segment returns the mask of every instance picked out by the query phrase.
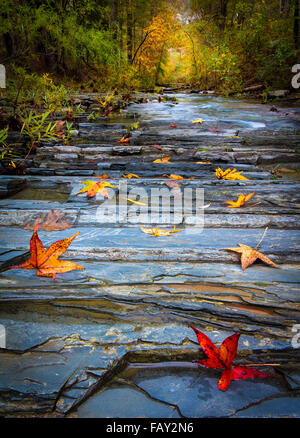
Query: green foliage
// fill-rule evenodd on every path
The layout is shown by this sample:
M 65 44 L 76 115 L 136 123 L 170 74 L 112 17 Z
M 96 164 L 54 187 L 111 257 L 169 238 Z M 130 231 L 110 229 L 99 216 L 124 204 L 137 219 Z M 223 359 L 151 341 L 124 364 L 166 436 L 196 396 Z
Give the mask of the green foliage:
M 11 167 L 15 168 L 16 166 L 13 160 L 13 159 L 17 157 L 17 156 L 12 149 L 12 146 L 7 144 L 6 142 L 8 134 L 8 127 L 4 129 L 0 130 L 0 161 L 6 160 Z
M 29 112 L 25 112 L 20 118 L 23 124 L 20 132 L 26 135 L 30 138 L 30 145 L 35 146 L 39 145 L 42 141 L 56 140 L 58 137 L 55 131 L 55 123 L 47 121 L 52 112 L 51 110 L 46 112 L 42 114 L 35 114 L 30 110 Z

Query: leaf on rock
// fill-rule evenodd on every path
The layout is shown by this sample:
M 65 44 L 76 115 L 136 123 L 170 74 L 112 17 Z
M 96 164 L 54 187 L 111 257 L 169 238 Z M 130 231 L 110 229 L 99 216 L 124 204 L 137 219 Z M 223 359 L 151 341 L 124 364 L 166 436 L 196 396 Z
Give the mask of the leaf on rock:
M 48 249 L 45 249 L 38 235 L 37 231 L 38 227 L 37 226 L 32 236 L 30 242 L 30 257 L 27 261 L 20 265 L 11 268 L 25 269 L 32 270 L 37 268 L 37 275 L 40 276 L 51 277 L 55 279 L 57 273 L 62 273 L 84 268 L 70 261 L 58 260 L 58 257 L 65 252 L 74 239 L 78 236 L 79 232 L 68 238 L 54 242 Z
M 102 179 L 110 179 L 110 176 L 105 174 L 101 175 L 96 175 L 97 178 Z
M 116 188 L 116 186 L 112 186 L 111 184 L 106 181 L 101 181 L 97 182 L 93 181 L 80 181 L 80 183 L 85 184 L 85 187 L 77 192 L 77 194 L 79 194 L 87 192 L 87 197 L 92 198 L 90 197 L 94 197 L 97 193 L 99 193 L 104 197 L 109 198 L 108 192 L 105 188 L 105 187 Z
M 200 119 L 192 121 L 193 124 L 202 124 L 203 123 L 203 119 L 200 118 Z
M 237 201 L 223 201 L 228 204 L 230 204 L 226 207 L 233 208 L 237 208 L 241 207 L 253 196 L 255 192 L 253 192 L 247 195 L 244 194 L 240 195 Z M 257 205 L 256 203 L 255 205 Z
M 122 175 L 123 178 L 133 179 L 134 178 L 136 179 L 141 178 L 137 175 L 132 173 L 128 174 L 127 175 L 125 174 Z
M 155 163 L 169 163 L 171 158 L 172 157 L 167 157 L 159 159 L 158 159 L 152 162 Z
M 238 244 L 240 248 L 224 248 L 222 249 L 235 252 L 241 254 L 241 266 L 243 270 L 244 270 L 251 265 L 258 259 L 259 259 L 265 263 L 275 267 L 280 268 L 277 264 L 273 262 L 267 257 L 255 249 L 252 248 L 246 245 L 240 243 Z
M 227 170 L 223 171 L 219 168 L 217 169 L 216 170 L 216 175 L 218 179 L 235 180 L 248 180 L 247 178 L 240 174 L 243 172 L 237 172 L 237 169 L 232 169 L 232 171 L 229 167 Z
M 153 228 L 152 226 L 150 229 L 146 229 L 145 227 L 140 226 L 140 228 L 143 232 L 147 234 L 152 235 L 155 237 L 169 236 L 174 233 L 176 233 L 182 231 L 182 229 L 179 229 L 177 231 L 174 225 L 174 229 L 171 231 L 159 229 L 159 227 Z
M 164 174 L 163 176 L 165 176 L 171 179 L 176 180 L 184 180 L 184 177 L 180 176 L 181 175 L 172 174 L 168 175 Z
M 124 136 L 121 138 L 122 139 L 117 142 L 121 143 L 129 143 L 130 141 L 130 137 L 126 138 Z
M 137 201 L 133 200 L 129 198 L 127 198 L 127 200 L 135 204 L 142 206 L 147 206 L 147 204 Z

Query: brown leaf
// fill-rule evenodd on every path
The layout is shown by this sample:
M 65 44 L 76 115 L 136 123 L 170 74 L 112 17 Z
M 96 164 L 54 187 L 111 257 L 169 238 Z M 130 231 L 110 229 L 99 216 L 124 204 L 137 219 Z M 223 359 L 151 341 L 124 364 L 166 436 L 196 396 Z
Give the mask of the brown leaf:
M 273 262 L 267 257 L 255 249 L 243 244 L 238 244 L 240 248 L 224 248 L 224 250 L 226 250 L 236 252 L 241 254 L 241 266 L 243 270 L 244 270 L 251 265 L 258 259 L 259 259 L 265 263 L 275 267 L 280 268 L 277 264 Z
M 66 138 L 65 137 L 65 123 L 67 122 L 60 120 L 59 120 L 55 122 L 55 126 L 54 129 L 56 136 L 62 139 Z

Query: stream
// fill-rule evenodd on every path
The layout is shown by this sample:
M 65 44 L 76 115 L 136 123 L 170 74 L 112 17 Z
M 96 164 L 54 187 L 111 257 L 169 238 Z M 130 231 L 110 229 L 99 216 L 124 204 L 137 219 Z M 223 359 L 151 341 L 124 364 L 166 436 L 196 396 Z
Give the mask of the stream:
M 28 158 L 26 174 L 21 176 L 0 175 L 0 370 L 0 416 L 106 418 L 299 417 L 300 407 L 300 302 L 299 293 L 300 271 L 300 107 L 293 103 L 260 104 L 253 100 L 226 98 L 212 94 L 166 93 L 160 96 L 139 92 L 119 115 L 92 120 L 87 117 L 94 111 L 97 96 L 84 94 L 77 96 L 86 112 L 76 117 L 77 133 L 69 144 L 46 144 Z M 36 271 L 12 268 L 29 259 L 29 244 L 35 220 L 43 216 L 44 220 L 52 209 L 62 213 L 55 225 L 68 224 L 60 230 L 46 231 L 41 225 L 38 234 L 45 246 L 80 232 L 61 259 L 74 261 L 85 268 L 58 275 L 56 279 L 36 276 Z M 202 331 L 218 346 L 230 335 L 241 332 L 235 364 L 276 364 L 259 368 L 273 377 L 232 381 L 225 393 L 217 389 L 221 370 L 201 367 L 193 362 L 205 358 L 190 324 Z M 241 269 L 240 254 L 224 250 L 243 244 L 255 248 L 268 228 L 258 250 L 280 266 L 276 268 L 258 260 L 245 270 Z M 101 174 L 114 188 L 108 188 L 109 200 L 98 193 L 93 199 L 77 192 L 84 187 L 81 181 L 100 181 Z M 242 173 L 246 180 L 218 180 L 215 170 L 219 167 L 223 170 L 230 168 Z M 240 195 L 254 193 L 243 208 L 228 208 L 224 201 L 236 201 Z M 140 227 L 173 231 L 174 224 L 178 233 L 157 237 L 144 233 Z M 119 143 L 130 132 L 130 143 Z M 127 179 L 122 176 L 133 173 L 140 178 Z M 169 158 L 169 162 L 153 163 L 161 158 Z M 170 179 L 169 175 L 180 175 L 183 179 Z

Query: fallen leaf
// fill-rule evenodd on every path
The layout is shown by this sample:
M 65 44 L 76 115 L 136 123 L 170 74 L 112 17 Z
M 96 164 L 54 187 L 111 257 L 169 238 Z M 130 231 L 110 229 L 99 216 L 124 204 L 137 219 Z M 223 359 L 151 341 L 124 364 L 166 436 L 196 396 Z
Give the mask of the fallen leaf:
M 87 197 L 93 197 L 98 193 L 99 193 L 103 196 L 109 198 L 109 196 L 105 187 L 116 188 L 116 186 L 112 186 L 111 184 L 106 181 L 101 181 L 97 182 L 93 181 L 80 181 L 80 183 L 85 184 L 85 187 L 78 191 L 77 194 L 79 194 L 87 192 Z
M 258 259 L 259 259 L 264 262 L 277 268 L 279 268 L 280 267 L 269 259 L 269 258 L 262 254 L 258 251 L 246 245 L 238 243 L 240 244 L 238 244 L 240 248 L 224 248 L 224 250 L 226 250 L 236 252 L 241 254 L 241 266 L 243 270 L 244 270 L 251 265 Z
M 226 250 L 236 252 L 241 254 L 241 266 L 243 270 L 244 270 L 251 265 L 258 259 L 259 259 L 265 263 L 280 269 L 280 266 L 273 262 L 267 257 L 255 249 L 259 246 L 263 239 L 265 235 L 268 228 L 267 227 L 260 241 L 256 246 L 254 249 L 246 245 L 238 243 L 239 247 L 240 248 L 223 248 L 223 250 Z
M 253 196 L 255 192 L 253 192 L 247 195 L 243 194 L 239 196 L 237 201 L 224 201 L 225 203 L 230 204 L 226 207 L 233 208 L 238 208 L 242 206 Z
M 110 176 L 108 175 L 104 174 L 100 176 L 96 175 L 97 178 L 102 179 L 110 179 Z
M 137 201 L 133 200 L 129 198 L 127 198 L 127 200 L 135 204 L 142 206 L 147 206 L 147 204 Z
M 208 128 L 209 131 L 214 132 L 220 133 L 221 131 L 221 130 L 214 128 Z
M 197 164 L 213 164 L 209 161 L 199 161 L 197 162 L 195 163 Z
M 123 136 L 121 140 L 117 141 L 120 143 L 129 143 L 130 141 L 130 137 L 126 138 Z
M 11 268 L 34 270 L 32 269 L 37 269 L 37 276 L 43 276 L 55 278 L 57 273 L 62 273 L 84 268 L 70 261 L 58 260 L 58 257 L 65 252 L 73 240 L 78 236 L 79 232 L 68 238 L 52 243 L 46 251 L 38 235 L 37 231 L 38 227 L 37 226 L 32 236 L 30 242 L 30 257 L 27 261 L 20 265 Z
M 124 178 L 133 179 L 131 178 L 136 178 L 136 179 L 140 178 L 138 175 L 131 173 L 127 175 L 123 174 L 122 177 Z
M 58 121 L 55 121 L 54 131 L 56 136 L 62 139 L 66 138 L 65 137 L 65 123 L 67 122 L 60 120 L 56 120 Z
M 169 160 L 172 158 L 170 157 L 166 157 L 164 158 L 158 159 L 152 162 L 155 163 L 169 163 Z
M 47 231 L 56 231 L 65 229 L 72 228 L 72 224 L 70 224 L 69 220 L 61 220 L 65 213 L 60 210 L 56 211 L 52 208 L 51 211 L 47 213 L 45 213 L 38 217 L 33 224 L 27 224 L 24 228 L 24 229 L 28 229 L 35 230 L 37 226 Z
M 219 348 L 216 347 L 209 337 L 197 329 L 190 325 L 189 327 L 193 329 L 197 337 L 199 344 L 203 350 L 207 357 L 207 359 L 196 361 L 196 363 L 205 367 L 216 369 L 224 369 L 218 384 L 218 389 L 225 391 L 228 387 L 230 383 L 230 380 L 237 380 L 260 377 L 261 378 L 273 376 L 275 374 L 267 374 L 255 369 L 252 369 L 247 366 L 240 366 L 240 365 L 232 367 L 232 363 L 236 355 L 240 333 L 233 334 L 225 339 Z
M 247 178 L 241 175 L 242 171 L 238 173 L 236 169 L 232 169 L 232 170 L 229 168 L 224 171 L 223 171 L 219 168 L 217 169 L 216 170 L 216 175 L 218 179 L 235 180 L 248 180 Z
M 116 188 L 116 186 L 113 186 L 109 183 L 105 181 L 100 181 L 96 183 L 91 187 L 86 196 L 90 198 L 93 197 L 98 193 L 100 193 L 103 197 L 108 198 L 109 198 L 109 196 L 107 190 L 106 191 L 105 187 Z
M 144 233 L 155 236 L 156 237 L 166 236 L 170 236 L 171 234 L 176 233 L 180 231 L 182 231 L 182 229 L 179 229 L 177 231 L 174 225 L 174 229 L 171 231 L 159 229 L 159 227 L 154 228 L 152 227 L 149 229 L 143 228 L 145 227 L 140 226 L 140 228 Z
M 203 122 L 203 121 L 200 117 L 200 119 L 192 121 L 193 124 L 199 124 L 197 123 L 202 124 Z
M 183 177 L 179 175 L 173 174 L 168 175 L 164 174 L 163 176 L 165 176 L 171 179 L 176 180 L 181 180 L 185 179 Z
M 168 125 L 172 128 L 177 128 L 177 125 L 173 124 Z

